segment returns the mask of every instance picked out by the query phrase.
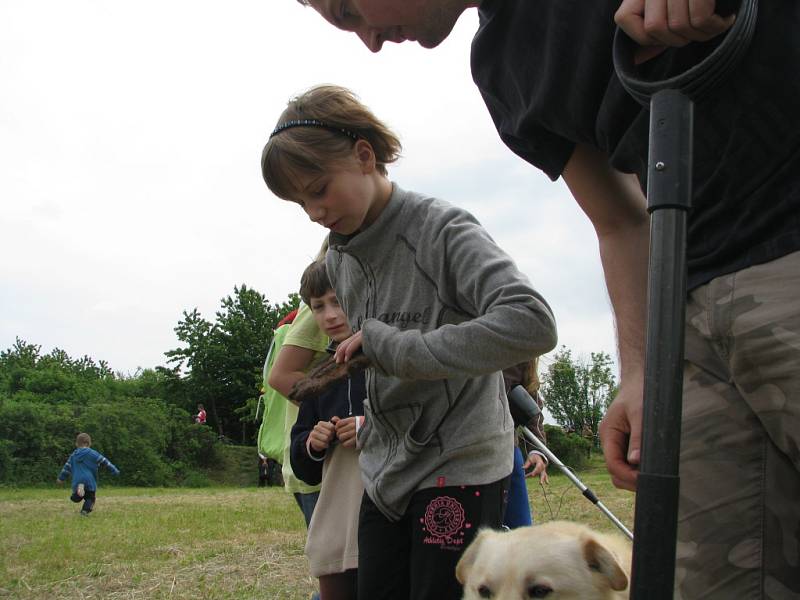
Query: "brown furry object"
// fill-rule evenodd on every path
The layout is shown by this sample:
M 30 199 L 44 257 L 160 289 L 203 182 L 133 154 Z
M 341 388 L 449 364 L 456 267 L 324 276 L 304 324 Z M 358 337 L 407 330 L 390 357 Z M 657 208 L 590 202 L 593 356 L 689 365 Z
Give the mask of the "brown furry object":
M 337 382 L 356 372 L 364 370 L 371 365 L 369 358 L 363 354 L 359 353 L 343 363 L 336 363 L 332 355 L 321 364 L 310 371 L 307 376 L 294 384 L 289 394 L 289 398 L 300 403 L 309 398 L 318 397 L 329 389 Z

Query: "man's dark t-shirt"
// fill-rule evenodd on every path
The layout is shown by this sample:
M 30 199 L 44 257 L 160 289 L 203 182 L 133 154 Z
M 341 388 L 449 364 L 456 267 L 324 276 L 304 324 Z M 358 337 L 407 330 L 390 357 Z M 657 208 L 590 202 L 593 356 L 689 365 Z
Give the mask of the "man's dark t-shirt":
M 688 239 L 689 289 L 696 288 L 714 277 L 781 257 L 800 248 L 800 3 L 795 0 L 769 0 L 759 3 L 757 31 L 747 55 L 731 78 L 695 109 L 694 192 Z M 479 12 L 481 25 L 472 43 L 472 72 L 502 139 L 516 154 L 557 180 L 577 143 L 586 143 L 606 152 L 617 170 L 637 174 L 645 187 L 649 113 L 626 94 L 615 75 L 611 55 L 614 30 L 613 16 L 620 0 L 483 0 Z M 644 66 L 646 78 L 659 79 L 679 73 L 703 58 L 719 40 L 667 51 Z

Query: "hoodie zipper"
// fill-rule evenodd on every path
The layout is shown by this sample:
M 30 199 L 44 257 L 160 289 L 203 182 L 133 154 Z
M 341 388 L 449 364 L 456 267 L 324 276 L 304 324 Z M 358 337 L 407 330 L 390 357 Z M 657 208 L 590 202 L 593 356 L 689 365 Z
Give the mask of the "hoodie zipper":
M 348 387 L 347 395 L 348 399 L 348 417 L 352 416 L 353 415 L 353 411 L 351 397 L 351 379 L 349 376 L 347 381 Z
M 382 424 L 384 430 L 388 435 L 388 445 L 384 459 L 382 470 L 396 453 L 398 444 L 401 443 L 401 435 L 389 421 L 382 417 L 377 405 L 377 395 L 374 391 L 375 382 L 373 377 L 369 376 L 365 379 L 367 383 L 367 396 L 370 400 L 372 418 L 377 422 Z M 337 268 L 342 268 L 344 255 L 348 254 L 358 266 L 367 284 L 367 296 L 364 308 L 364 319 L 371 317 L 369 311 L 371 306 L 374 307 L 375 287 L 375 279 L 370 270 L 357 256 L 344 250 L 341 245 L 336 248 L 338 255 L 338 261 Z

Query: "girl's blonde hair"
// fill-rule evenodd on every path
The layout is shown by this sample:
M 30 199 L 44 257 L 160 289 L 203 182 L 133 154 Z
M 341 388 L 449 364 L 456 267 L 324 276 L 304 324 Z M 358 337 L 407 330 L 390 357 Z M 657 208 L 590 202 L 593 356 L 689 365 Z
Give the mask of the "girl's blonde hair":
M 526 390 L 535 398 L 541 386 L 541 382 L 538 373 L 538 365 L 539 359 L 537 356 L 527 365 L 525 373 L 523 385 L 525 385 Z
M 369 143 L 375 152 L 377 170 L 383 175 L 387 175 L 386 165 L 396 161 L 400 157 L 401 145 L 398 137 L 363 104 L 354 93 L 340 86 L 322 85 L 313 87 L 290 101 L 278 120 L 276 128 L 291 121 L 312 120 L 323 123 L 327 126 L 298 126 L 284 129 L 272 135 L 263 149 L 261 165 L 264 179 L 271 192 L 282 199 L 293 200 L 300 191 L 300 175 L 318 175 L 330 170 L 345 162 L 351 156 L 356 140 L 346 134 L 331 128 L 342 129 Z
M 327 235 L 323 241 L 317 255 L 314 260 L 324 262 L 325 260 L 327 251 L 329 247 L 329 239 Z

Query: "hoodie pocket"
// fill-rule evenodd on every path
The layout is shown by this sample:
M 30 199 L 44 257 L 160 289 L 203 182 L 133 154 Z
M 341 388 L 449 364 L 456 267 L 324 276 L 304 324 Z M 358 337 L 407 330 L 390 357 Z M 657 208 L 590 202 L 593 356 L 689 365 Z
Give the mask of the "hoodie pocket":
M 439 403 L 419 404 L 410 405 L 413 415 L 412 420 L 404 436 L 404 443 L 408 451 L 417 455 L 424 447 L 440 445 L 437 434 L 448 413 L 448 406 L 446 402 Z

